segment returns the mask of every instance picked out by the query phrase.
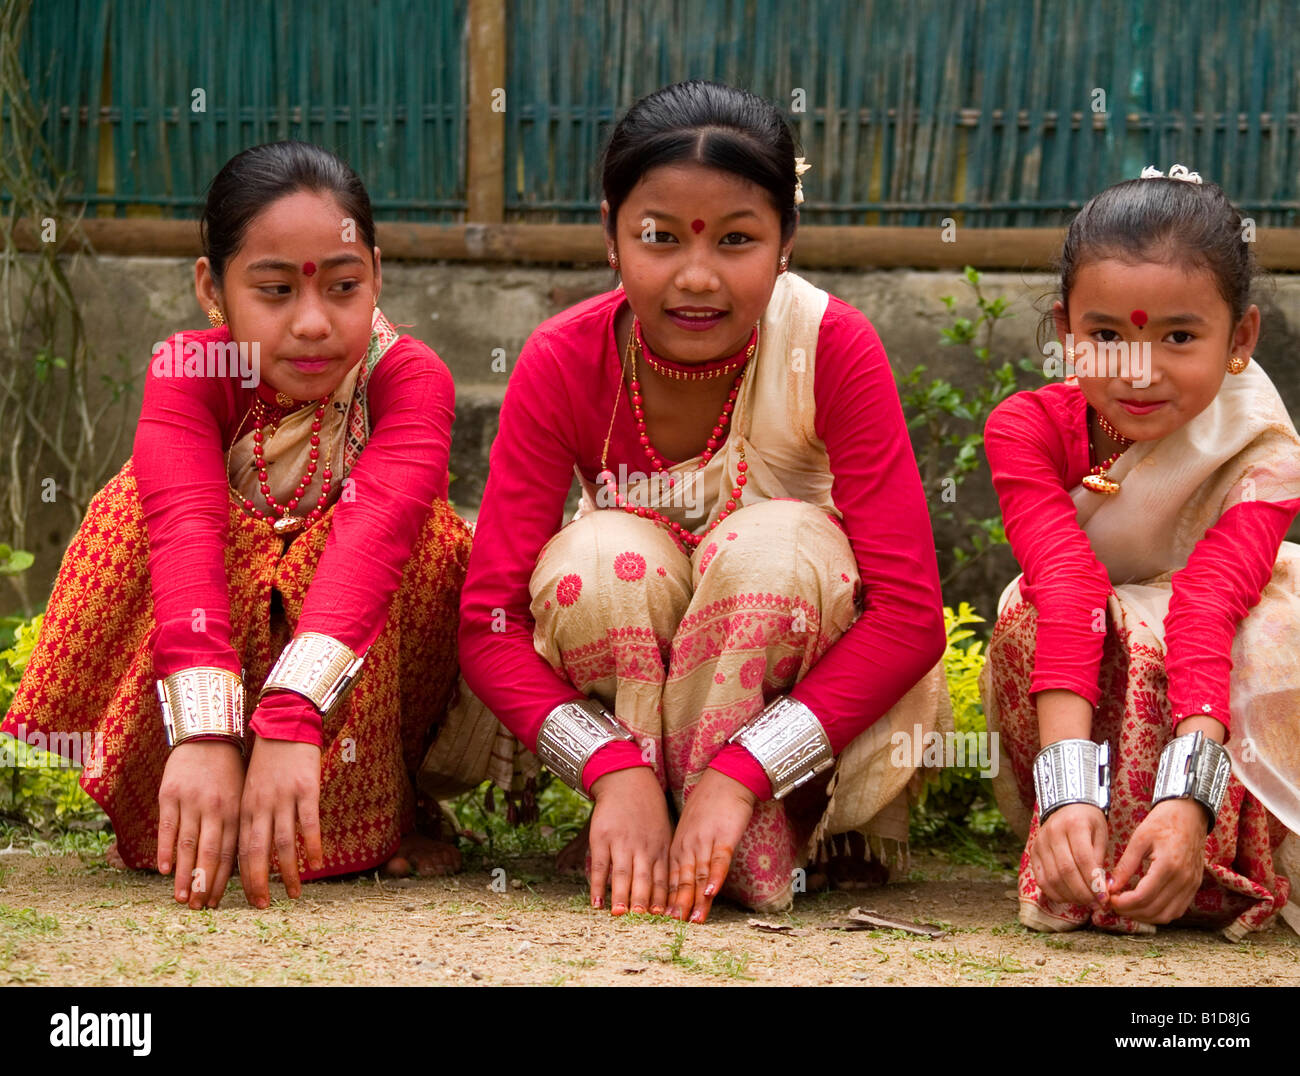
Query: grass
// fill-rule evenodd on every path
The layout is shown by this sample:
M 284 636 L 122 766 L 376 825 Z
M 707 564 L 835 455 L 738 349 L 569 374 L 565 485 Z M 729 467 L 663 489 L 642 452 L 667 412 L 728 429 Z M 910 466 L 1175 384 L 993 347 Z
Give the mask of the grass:
M 689 925 L 673 920 L 666 920 L 675 924 L 673 935 L 667 945 L 667 954 L 643 952 L 640 958 L 645 961 L 663 963 L 689 972 L 716 975 L 739 980 L 756 981 L 755 977 L 748 974 L 748 968 L 753 956 L 747 951 L 735 952 L 729 949 L 712 950 L 707 962 L 684 952 Z M 647 916 L 637 918 L 654 919 L 664 918 Z
M 14 959 L 17 949 L 17 942 L 10 936 L 0 944 L 0 982 L 18 984 L 38 982 L 48 978 L 48 973 L 30 963 L 15 963 Z
M 1014 957 L 1002 953 L 995 959 L 955 949 L 947 950 L 921 948 L 910 951 L 912 956 L 925 962 L 949 965 L 959 972 L 961 978 L 968 980 L 982 980 L 996 985 L 1004 975 L 1023 973 L 1029 971 Z
M 58 856 L 74 854 L 83 858 L 102 859 L 113 838 L 110 828 L 74 828 L 41 830 L 30 824 L 3 817 L 0 821 L 0 848 L 9 847 L 24 849 L 37 856 Z
M 0 905 L 0 925 L 13 935 L 27 935 L 51 933 L 60 930 L 57 918 L 53 916 L 42 915 L 31 908 L 16 909 L 6 905 Z

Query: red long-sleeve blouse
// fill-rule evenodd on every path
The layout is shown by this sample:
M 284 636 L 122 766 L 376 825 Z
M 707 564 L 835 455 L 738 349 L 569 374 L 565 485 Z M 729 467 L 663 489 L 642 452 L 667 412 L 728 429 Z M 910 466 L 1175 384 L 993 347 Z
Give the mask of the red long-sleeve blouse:
M 510 377 L 462 596 L 458 651 L 465 680 L 494 714 L 531 750 L 545 716 L 557 706 L 582 697 L 534 649 L 528 583 L 543 544 L 560 529 L 575 462 L 594 483 L 621 373 L 613 320 L 625 294 L 617 289 L 588 300 L 546 321 L 530 336 Z M 874 329 L 861 313 L 833 296 L 821 322 L 815 361 L 815 433 L 825 444 L 833 477 L 832 489 L 860 574 L 866 606 L 861 616 L 789 693 L 817 715 L 836 754 L 911 688 L 943 655 L 945 635 L 934 541 L 923 491 L 889 362 Z M 742 782 L 762 799 L 771 798 L 770 784 L 758 761 L 740 745 L 727 745 L 713 759 L 712 767 Z M 645 458 L 630 411 L 621 409 L 611 432 L 608 461 L 611 471 L 641 469 Z M 584 787 L 612 770 L 647 764 L 635 743 L 617 742 L 598 750 L 583 771 Z M 504 610 L 505 631 L 492 630 L 495 610 Z
M 1097 558 L 1078 519 L 1070 492 L 1090 469 L 1086 399 L 1077 384 L 1055 383 L 1008 397 L 990 415 L 985 427 L 985 448 L 1011 549 L 1022 569 L 1021 592 L 1037 611 L 1037 634 L 1030 692 L 1066 688 L 1097 705 L 1104 635 L 1093 629 L 1094 610 L 1105 608 L 1112 589 L 1106 568 Z M 1282 501 L 1243 501 L 1229 508 L 1197 543 L 1186 565 L 1172 574 L 1172 595 L 1164 624 L 1168 699 L 1174 723 L 1188 716 L 1211 715 L 1230 729 L 1231 648 L 1237 626 L 1256 603 L 1271 577 L 1280 546 L 1300 507 L 1299 498 Z
M 275 394 L 263 383 L 254 389 L 243 386 L 237 371 L 226 377 L 163 376 L 150 365 L 133 450 L 135 473 L 150 544 L 149 567 L 156 625 L 153 646 L 155 675 L 160 677 L 203 664 L 239 673 L 241 664 L 232 644 L 224 549 L 230 500 L 226 455 L 258 392 L 270 402 Z M 447 497 L 451 425 L 454 417 L 454 387 L 447 367 L 427 345 L 405 334 L 393 343 L 371 373 L 366 387 L 372 433 L 350 474 L 356 496 L 336 503 L 326 546 L 308 590 L 297 631 L 327 633 L 362 655 L 380 634 L 416 538 L 435 498 Z M 258 736 L 322 744 L 322 720 L 310 702 L 293 692 L 269 692 L 255 712 L 250 725 Z M 177 355 L 187 343 L 227 342 L 228 327 L 175 335 L 167 343 Z

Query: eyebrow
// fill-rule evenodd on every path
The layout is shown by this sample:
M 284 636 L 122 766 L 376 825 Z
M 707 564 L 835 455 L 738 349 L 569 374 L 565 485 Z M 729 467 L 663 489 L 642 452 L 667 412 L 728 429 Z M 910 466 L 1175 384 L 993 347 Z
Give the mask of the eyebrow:
M 1152 318 L 1148 324 L 1172 325 L 1184 325 L 1188 324 L 1199 325 L 1207 324 L 1206 319 L 1194 313 L 1182 313 L 1159 318 Z M 1088 311 L 1083 314 L 1083 320 L 1098 322 L 1104 324 L 1122 325 L 1128 323 L 1128 319 L 1119 318 L 1109 314 L 1097 311 Z
M 270 271 L 298 272 L 300 268 L 299 264 L 280 259 L 266 258 L 249 264 L 245 270 L 249 272 Z M 334 268 L 340 265 L 353 263 L 364 264 L 363 259 L 355 254 L 349 253 L 334 256 L 323 260 L 318 268 L 323 271 Z
M 676 223 L 680 223 L 683 218 L 678 218 L 667 212 L 650 208 L 644 210 L 643 216 L 657 218 Z M 722 216 L 720 221 L 728 221 L 736 218 L 749 216 L 758 219 L 758 214 L 749 209 L 741 209 Z

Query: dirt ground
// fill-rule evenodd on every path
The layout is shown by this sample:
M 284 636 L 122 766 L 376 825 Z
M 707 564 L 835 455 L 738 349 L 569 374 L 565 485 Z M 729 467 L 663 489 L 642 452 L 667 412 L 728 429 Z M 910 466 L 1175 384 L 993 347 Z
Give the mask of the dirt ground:
M 236 883 L 217 912 L 194 912 L 173 904 L 170 881 L 155 875 L 116 871 L 87 857 L 12 853 L 0 856 L 0 984 L 115 985 L 391 984 L 692 985 L 721 984 L 1300 985 L 1300 938 L 1282 922 L 1236 946 L 1209 932 L 1165 929 L 1150 937 L 1113 936 L 1087 931 L 1066 935 L 1034 935 L 1016 923 L 1013 876 L 915 855 L 908 880 L 864 892 L 800 895 L 791 914 L 768 918 L 792 929 L 790 934 L 765 933 L 747 924 L 751 914 L 721 905 L 703 927 L 647 916 L 614 918 L 590 909 L 579 882 L 554 878 L 545 861 L 515 861 L 504 893 L 486 871 L 439 879 L 378 880 L 373 876 L 307 884 L 301 901 L 275 900 L 265 912 L 248 908 Z M 909 922 L 936 924 L 949 932 L 939 939 L 897 932 L 830 930 L 855 905 Z

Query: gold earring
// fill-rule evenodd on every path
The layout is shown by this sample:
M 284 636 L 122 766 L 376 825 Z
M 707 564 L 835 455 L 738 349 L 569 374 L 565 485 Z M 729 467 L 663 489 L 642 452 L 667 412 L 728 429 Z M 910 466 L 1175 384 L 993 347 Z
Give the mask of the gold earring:
M 217 328 L 225 324 L 224 316 L 218 307 L 214 306 L 207 311 L 207 316 L 212 327 Z
M 611 267 L 616 270 L 618 269 L 618 257 L 616 252 L 612 250 L 608 252 L 608 260 Z
M 780 272 L 786 272 L 788 265 L 788 256 L 783 255 L 780 260 Z
M 1236 375 L 1242 373 L 1246 368 L 1250 361 L 1249 357 L 1243 358 L 1234 354 L 1228 361 L 1227 368 L 1230 373 Z

